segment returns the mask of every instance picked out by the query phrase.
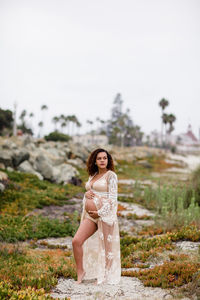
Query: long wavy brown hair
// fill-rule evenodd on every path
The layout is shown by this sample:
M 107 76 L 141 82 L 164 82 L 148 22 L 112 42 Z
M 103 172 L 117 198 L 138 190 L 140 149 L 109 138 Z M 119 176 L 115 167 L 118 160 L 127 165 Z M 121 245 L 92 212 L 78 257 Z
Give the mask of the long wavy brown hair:
M 95 164 L 96 162 L 97 154 L 101 152 L 105 152 L 107 155 L 108 160 L 107 169 L 110 170 L 114 171 L 114 165 L 112 157 L 108 152 L 107 150 L 101 148 L 97 148 L 99 149 L 94 150 L 90 155 L 87 161 L 87 170 L 88 174 L 92 176 L 97 172 L 98 172 L 98 168 L 96 164 Z

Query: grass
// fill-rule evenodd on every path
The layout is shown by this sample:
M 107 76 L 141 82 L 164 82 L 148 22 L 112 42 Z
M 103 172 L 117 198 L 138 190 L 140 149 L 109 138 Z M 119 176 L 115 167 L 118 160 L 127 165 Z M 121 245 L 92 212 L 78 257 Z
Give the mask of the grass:
M 118 164 L 116 168 L 117 173 L 120 179 L 129 179 L 131 178 L 135 180 L 141 180 L 150 179 L 157 180 L 151 176 L 151 172 L 161 172 L 171 167 L 175 167 L 180 168 L 180 166 L 176 164 L 168 163 L 165 160 L 165 156 L 163 155 L 157 156 L 151 155 L 146 157 L 143 159 L 138 158 L 135 160 L 131 162 L 129 162 L 125 160 L 118 160 L 117 162 Z M 140 164 L 141 160 L 146 162 L 146 167 Z
M 7 187 L 1 195 L 0 209 L 1 215 L 5 214 L 16 215 L 26 215 L 27 213 L 35 208 L 41 208 L 45 206 L 54 205 L 61 205 L 65 204 L 68 200 L 77 194 L 84 191 L 84 188 L 82 187 L 75 186 L 71 184 L 63 185 L 54 184 L 47 181 L 46 180 L 42 181 L 38 179 L 36 175 L 22 173 L 14 171 L 15 172 L 10 172 L 6 171 L 9 177 L 9 182 Z
M 56 219 L 50 219 L 46 217 L 40 216 L 15 216 L 5 215 L 0 217 L 0 241 L 13 242 L 19 241 L 23 241 L 29 239 L 38 239 L 50 237 L 56 237 L 73 236 L 77 230 L 79 222 L 78 221 L 78 216 L 76 212 L 75 212 L 72 219 L 67 219 L 63 221 Z

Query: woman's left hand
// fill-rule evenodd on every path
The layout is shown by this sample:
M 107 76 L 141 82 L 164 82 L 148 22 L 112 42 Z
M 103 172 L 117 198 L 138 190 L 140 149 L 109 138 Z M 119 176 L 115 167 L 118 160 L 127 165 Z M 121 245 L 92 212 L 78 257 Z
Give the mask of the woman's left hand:
M 95 219 L 99 217 L 98 213 L 96 212 L 98 211 L 88 211 L 89 215 L 93 218 Z

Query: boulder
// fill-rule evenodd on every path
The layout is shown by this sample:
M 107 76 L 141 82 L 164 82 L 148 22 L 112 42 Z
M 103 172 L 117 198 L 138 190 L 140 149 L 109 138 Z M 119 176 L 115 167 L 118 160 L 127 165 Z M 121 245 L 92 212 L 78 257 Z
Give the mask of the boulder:
M 0 169 L 5 169 L 5 165 L 2 163 L 0 163 Z
M 151 169 L 153 167 L 152 164 L 151 164 L 146 160 L 141 160 L 137 161 L 137 164 L 143 166 L 143 167 Z
M 43 177 L 39 172 L 35 171 L 29 161 L 25 161 L 18 166 L 18 170 L 21 172 L 33 174 L 37 176 L 40 180 L 43 180 Z
M 76 186 L 81 186 L 82 182 L 82 180 L 81 179 L 76 177 L 73 177 L 67 182 L 70 183 Z
M 0 171 L 0 181 L 7 180 L 8 180 L 8 175 L 4 172 Z
M 6 166 L 5 167 L 11 166 L 9 167 L 12 167 L 12 151 L 10 150 L 1 150 L 0 153 L 0 163 L 2 163 Z
M 5 172 L 0 171 L 0 192 L 3 192 L 5 189 L 9 181 L 8 176 Z
M 54 172 L 53 168 L 51 164 L 48 160 L 44 155 L 38 155 L 36 158 L 34 165 L 34 169 L 40 173 L 44 178 L 45 179 L 52 181 L 54 180 Z
M 23 142 L 23 146 L 25 146 L 29 144 L 34 142 L 34 138 L 32 136 L 28 135 L 26 137 L 25 135 Z
M 20 149 L 22 150 L 15 150 L 15 151 L 12 156 L 12 162 L 14 167 L 16 167 L 22 163 L 24 161 L 29 159 L 30 155 L 28 151 L 24 149 Z
M 79 172 L 72 166 L 68 164 L 62 164 L 58 166 L 53 168 L 53 181 L 55 181 L 57 183 L 65 183 L 63 184 L 69 183 L 71 179 L 77 175 L 79 175 Z
M 17 145 L 12 141 L 8 139 L 6 140 L 5 140 L 2 146 L 3 149 L 9 149 L 10 150 L 15 149 L 13 150 L 17 149 Z
M 71 151 L 70 153 L 69 151 L 68 157 L 69 159 L 73 159 L 78 157 L 79 158 L 84 162 L 86 162 L 90 153 L 86 148 L 87 147 L 85 147 L 81 145 L 77 145 L 72 142 L 69 142 L 69 148 Z
M 4 187 L 3 183 L 0 183 L 0 192 L 3 192 L 5 189 L 5 185 Z
M 68 159 L 67 162 L 69 164 L 71 164 L 78 167 L 83 168 L 85 167 L 85 163 L 83 163 L 83 161 L 79 158 L 75 158 L 77 159 Z

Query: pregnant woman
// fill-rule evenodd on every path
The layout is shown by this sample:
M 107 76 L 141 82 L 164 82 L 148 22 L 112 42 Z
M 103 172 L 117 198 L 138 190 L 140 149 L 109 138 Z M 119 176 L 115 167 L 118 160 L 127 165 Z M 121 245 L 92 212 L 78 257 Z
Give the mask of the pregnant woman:
M 112 157 L 105 149 L 97 149 L 92 152 L 87 162 L 87 170 L 89 174 L 89 178 L 85 186 L 87 191 L 86 192 L 83 199 L 83 208 L 80 225 L 72 241 L 74 257 L 75 259 L 77 271 L 77 283 L 81 283 L 83 279 L 97 279 L 97 284 L 105 283 L 114 284 L 119 283 L 121 276 L 120 242 L 117 214 L 117 196 L 118 182 L 116 173 L 114 171 L 114 166 Z

